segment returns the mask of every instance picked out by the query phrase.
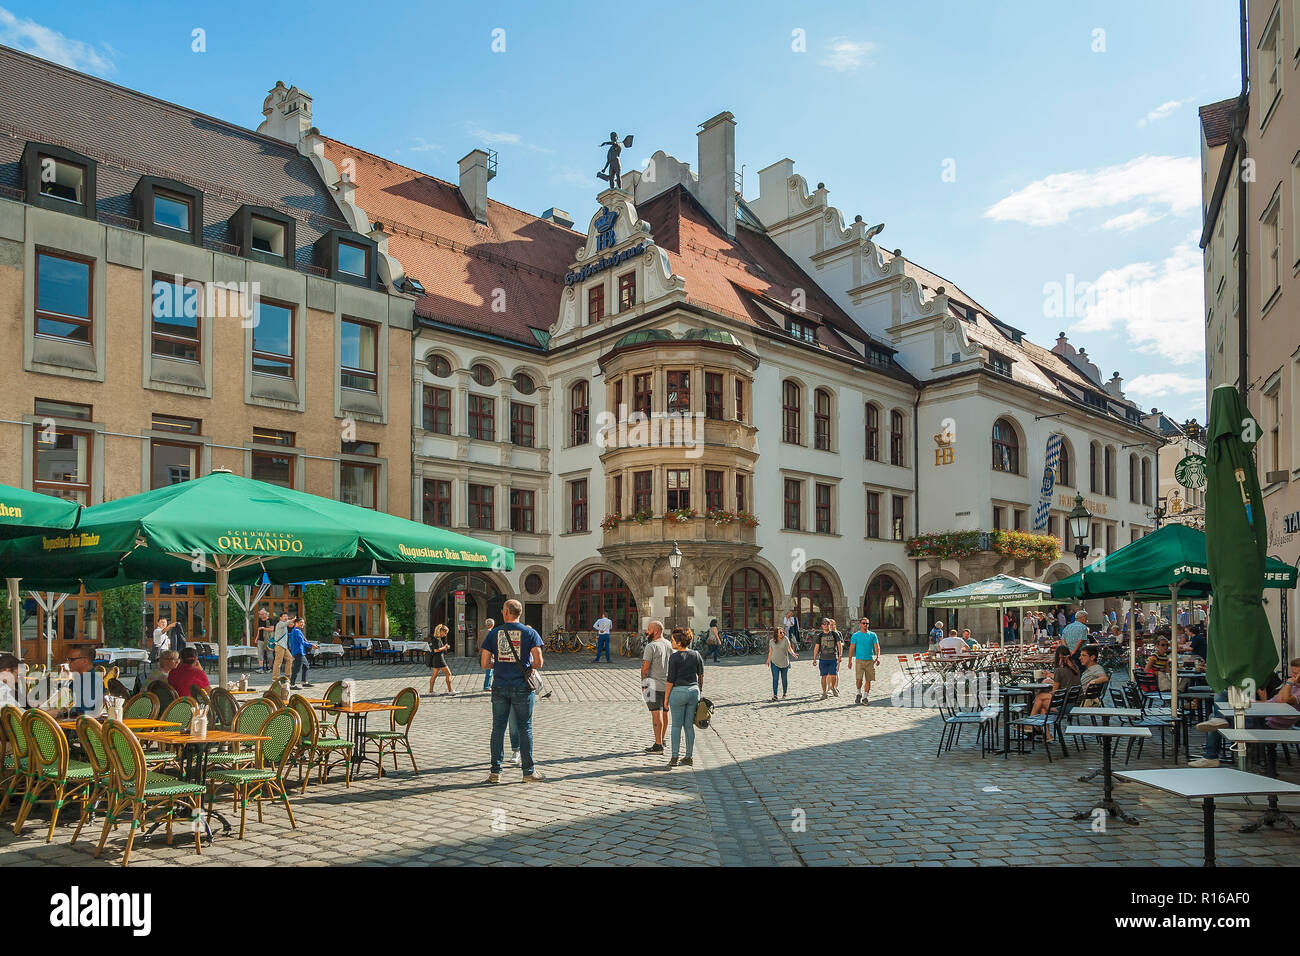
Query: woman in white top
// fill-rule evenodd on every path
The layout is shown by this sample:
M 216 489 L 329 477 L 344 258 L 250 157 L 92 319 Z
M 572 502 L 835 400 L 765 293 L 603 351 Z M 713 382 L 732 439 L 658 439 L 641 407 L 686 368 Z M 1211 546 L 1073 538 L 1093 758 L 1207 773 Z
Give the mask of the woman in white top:
M 778 681 L 780 685 L 782 698 L 786 697 L 788 690 L 788 673 L 792 659 L 799 659 L 797 654 L 787 637 L 785 628 L 777 628 L 773 637 L 769 639 L 766 663 L 770 666 L 772 679 L 772 701 L 777 701 Z

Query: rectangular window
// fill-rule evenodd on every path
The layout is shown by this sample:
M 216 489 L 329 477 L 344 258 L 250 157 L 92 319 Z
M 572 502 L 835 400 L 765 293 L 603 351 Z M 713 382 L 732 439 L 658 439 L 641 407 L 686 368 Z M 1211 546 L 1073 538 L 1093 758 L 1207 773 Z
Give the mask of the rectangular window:
M 879 417 L 880 411 L 877 406 L 869 404 L 865 406 L 865 438 L 866 458 L 877 462 L 880 458 L 880 426 Z
M 905 527 L 905 498 L 895 494 L 892 498 L 891 531 L 892 540 L 900 541 L 904 539 Z
M 444 528 L 452 528 L 452 520 L 451 482 L 447 480 L 423 479 L 423 522 L 427 525 Z
M 667 511 L 690 509 L 690 471 L 683 469 L 671 469 L 666 472 L 667 486 Z
M 338 271 L 346 274 L 365 278 L 369 278 L 369 249 L 360 245 L 344 241 L 338 241 Z
M 494 418 L 494 400 L 489 397 L 470 394 L 468 398 L 468 429 L 469 437 L 480 440 L 495 441 Z
M 588 316 L 588 323 L 598 323 L 605 315 L 605 292 L 603 284 L 591 286 L 587 293 Z
M 378 443 L 371 441 L 343 441 L 341 444 L 341 453 L 349 455 L 361 455 L 374 457 L 378 455 Z
M 37 334 L 65 339 L 80 343 L 90 343 L 92 331 L 93 299 L 93 266 L 92 262 L 40 250 L 36 255 L 35 312 L 35 330 Z
M 624 384 L 621 378 L 614 383 L 614 411 L 617 421 L 623 421 L 626 417 L 623 406 L 624 402 Z
M 423 429 L 434 433 L 451 435 L 451 393 L 449 389 L 430 386 L 423 386 Z
M 815 326 L 805 322 L 791 319 L 788 325 L 788 331 L 795 338 L 810 343 L 815 343 L 817 338 Z
M 373 392 L 378 390 L 377 374 L 379 329 L 375 324 L 344 318 L 341 323 L 340 358 L 340 387 Z
M 705 470 L 705 507 L 709 510 L 722 510 L 724 506 L 724 495 L 723 490 L 724 472 L 715 470 Z
M 831 447 L 831 401 L 829 393 L 823 389 L 817 389 L 814 393 L 814 443 L 816 449 L 829 451 Z
M 48 156 L 39 156 L 41 167 L 41 194 L 76 204 L 84 204 L 86 171 L 85 167 Z
M 153 440 L 151 446 L 150 488 L 154 489 L 190 480 L 195 477 L 197 450 L 196 446 Z
M 1003 516 L 1004 508 L 999 506 L 993 506 L 993 530 L 1002 530 L 1004 526 L 1004 521 Z
M 734 394 L 735 400 L 735 420 L 743 423 L 745 420 L 745 381 L 738 377 L 735 380 Z
M 187 197 L 156 190 L 154 194 L 154 224 L 187 233 L 191 231 L 191 200 Z
M 1013 519 L 1013 530 L 1019 531 L 1024 530 L 1024 525 L 1026 513 L 1023 509 L 1014 509 L 1012 513 Z
M 510 402 L 510 432 L 512 444 L 523 447 L 534 447 L 535 439 L 535 407 L 525 403 Z
M 157 413 L 153 413 L 151 417 L 151 427 L 155 430 L 187 434 L 201 434 L 201 420 Z
M 629 272 L 618 277 L 619 312 L 630 310 L 636 303 L 636 277 L 634 272 Z
M 641 373 L 633 376 L 633 411 L 642 413 L 647 416 L 651 414 L 653 396 L 652 379 L 652 373 Z
M 579 479 L 569 483 L 569 496 L 570 532 L 586 532 L 588 528 L 588 512 L 587 479 Z
M 521 533 L 533 533 L 535 529 L 535 492 L 530 490 L 521 490 L 511 489 L 510 494 L 510 511 L 511 531 Z
M 285 254 L 285 228 L 283 224 L 255 216 L 251 216 L 251 246 L 253 250 L 266 254 L 283 258 Z
M 377 510 L 378 465 L 349 462 L 340 462 L 340 500 L 345 503 Z
M 253 337 L 252 368 L 254 372 L 292 378 L 295 372 L 294 349 L 294 323 L 295 315 L 293 306 L 274 303 L 267 300 L 259 300 L 256 304 Z
M 294 456 L 269 452 L 255 452 L 251 453 L 252 478 L 282 487 L 292 489 L 294 485 Z
M 736 491 L 736 507 L 738 511 L 747 511 L 746 476 L 742 474 L 737 474 L 735 487 Z
M 1049 515 L 1047 525 L 1047 534 L 1054 536 L 1058 536 L 1058 526 L 1057 517 L 1054 515 Z
M 666 410 L 671 413 L 686 413 L 690 411 L 690 371 L 678 370 L 680 371 L 667 371 L 666 376 L 667 397 Z
M 616 515 L 622 515 L 623 491 L 623 477 L 621 474 L 614 477 L 613 484 L 613 491 L 610 512 Z
M 171 277 L 155 274 L 152 286 L 152 353 L 158 356 L 192 362 L 201 361 L 201 317 L 202 287 L 200 283 L 186 283 L 178 276 Z
M 723 384 L 724 378 L 721 373 L 705 372 L 705 417 L 712 420 L 721 420 L 723 416 Z
M 290 446 L 295 444 L 296 436 L 295 432 L 267 428 L 253 427 L 252 440 L 257 443 Z
M 65 418 L 86 421 L 93 421 L 93 406 L 85 404 L 65 402 L 39 398 L 35 400 L 34 411 L 37 416 L 43 417 Z
M 476 530 L 493 530 L 493 498 L 494 490 L 492 486 L 476 484 L 468 484 L 468 502 L 469 528 Z
M 784 527 L 788 530 L 801 530 L 801 498 L 802 482 L 792 479 L 784 479 Z
M 1280 193 L 1275 195 L 1268 208 L 1261 218 L 1261 290 L 1262 302 L 1267 304 L 1280 288 L 1280 282 L 1282 274 L 1282 242 L 1280 222 Z
M 876 539 L 880 537 L 880 494 L 876 492 L 867 492 L 867 524 L 866 537 Z
M 653 513 L 653 471 L 640 471 L 633 474 L 634 483 L 633 488 L 633 513 Z
M 1116 538 L 1116 529 L 1114 525 L 1107 525 L 1105 531 L 1106 549 L 1108 554 L 1115 550 Z
M 832 530 L 832 487 L 827 484 L 817 483 L 815 487 L 815 526 L 817 533 L 829 534 Z
M 35 491 L 77 501 L 82 504 L 90 504 L 90 491 L 91 433 L 58 427 L 49 442 L 42 441 L 43 429 L 34 429 L 35 445 L 33 487 Z

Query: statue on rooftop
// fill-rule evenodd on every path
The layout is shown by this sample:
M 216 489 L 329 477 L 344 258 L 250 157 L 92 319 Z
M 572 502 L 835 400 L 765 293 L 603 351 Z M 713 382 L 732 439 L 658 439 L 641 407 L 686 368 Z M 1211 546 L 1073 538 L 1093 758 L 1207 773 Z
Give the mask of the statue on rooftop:
M 626 136 L 620 145 L 617 133 L 611 131 L 609 140 L 599 145 L 608 147 L 606 163 L 602 170 L 597 173 L 598 178 L 604 180 L 613 188 L 620 188 L 621 180 L 621 164 L 620 155 L 623 148 L 630 148 L 633 141 L 633 135 Z

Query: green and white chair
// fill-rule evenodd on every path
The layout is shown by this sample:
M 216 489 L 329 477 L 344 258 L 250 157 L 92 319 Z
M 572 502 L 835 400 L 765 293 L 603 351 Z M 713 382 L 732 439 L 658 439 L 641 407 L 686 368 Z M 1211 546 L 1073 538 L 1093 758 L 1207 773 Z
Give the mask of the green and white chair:
M 240 811 L 239 839 L 244 837 L 248 800 L 257 800 L 258 823 L 263 821 L 262 803 L 264 799 L 278 800 L 283 803 L 292 827 L 296 829 L 296 823 L 287 794 L 286 772 L 301 736 L 301 724 L 298 714 L 294 709 L 286 708 L 268 715 L 256 732 L 272 739 L 258 742 L 254 766 L 212 770 L 206 775 L 209 791 L 209 820 L 212 812 L 214 792 L 219 785 L 230 785 L 234 791 L 234 800 Z
M 416 688 L 408 687 L 398 692 L 392 704 L 400 709 L 390 712 L 390 730 L 365 731 L 364 737 L 376 744 L 379 775 L 383 776 L 383 761 L 385 753 L 391 754 L 394 764 L 394 770 L 398 770 L 398 747 L 403 748 L 406 756 L 411 760 L 413 770 L 418 774 L 418 768 L 414 759 L 409 740 L 409 732 L 414 717 L 420 706 L 420 696 Z

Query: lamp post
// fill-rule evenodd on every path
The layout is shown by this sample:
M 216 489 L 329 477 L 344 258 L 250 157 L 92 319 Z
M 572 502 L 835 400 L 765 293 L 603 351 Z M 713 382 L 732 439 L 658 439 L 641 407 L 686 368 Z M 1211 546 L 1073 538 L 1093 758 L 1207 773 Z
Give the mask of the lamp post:
M 1074 552 L 1079 562 L 1081 571 L 1089 550 L 1088 542 L 1091 537 L 1091 527 L 1092 515 L 1084 505 L 1084 500 L 1081 494 L 1077 494 L 1074 507 L 1067 516 L 1071 533 L 1075 541 Z
M 673 548 L 668 557 L 669 564 L 672 572 L 673 584 L 672 628 L 676 628 L 678 621 L 678 577 L 683 557 L 682 553 L 674 540 Z

